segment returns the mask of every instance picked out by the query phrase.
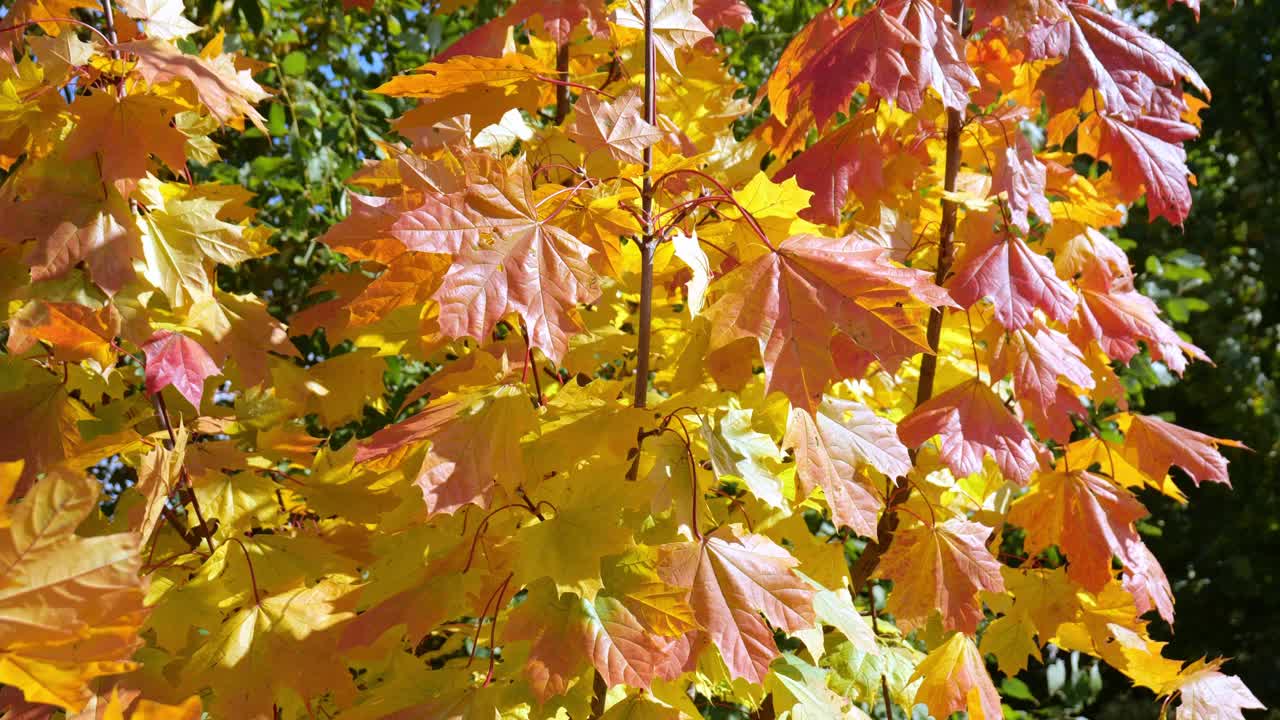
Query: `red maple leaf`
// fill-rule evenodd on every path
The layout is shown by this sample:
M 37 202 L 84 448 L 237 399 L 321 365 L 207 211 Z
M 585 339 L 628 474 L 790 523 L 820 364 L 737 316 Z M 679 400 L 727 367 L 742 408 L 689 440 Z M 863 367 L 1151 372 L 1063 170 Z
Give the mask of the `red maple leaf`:
M 1041 24 L 1028 34 L 1028 57 L 1032 61 L 1059 58 L 1060 62 L 1041 73 L 1036 87 L 1044 92 L 1051 112 L 1056 113 L 1076 106 L 1086 93 L 1095 93 L 1109 114 L 1128 119 L 1138 118 L 1144 108 L 1132 104 L 1121 86 L 1130 74 L 1144 75 L 1157 85 L 1178 89 L 1184 79 L 1205 94 L 1209 91 L 1201 78 L 1185 59 L 1166 44 L 1130 24 L 1080 0 L 1070 0 L 1063 5 L 1069 11 L 1062 19 Z
M 158 331 L 142 347 L 145 357 L 145 385 L 148 393 L 155 394 L 171 385 L 199 411 L 205 382 L 208 377 L 219 374 L 220 368 L 203 346 L 185 335 L 169 331 Z
M 948 108 L 960 110 L 968 104 L 968 88 L 978 86 L 978 80 L 964 59 L 964 43 L 950 18 L 942 8 L 926 0 L 896 0 L 879 5 L 851 22 L 803 67 L 791 80 L 788 113 L 795 114 L 802 105 L 811 108 L 820 127 L 824 127 L 834 114 L 844 110 L 853 94 L 861 84 L 867 83 L 876 96 L 895 103 L 910 113 L 922 107 L 925 88 L 932 88 Z
M 1035 308 L 1043 310 L 1050 318 L 1062 322 L 1070 319 L 1078 301 L 1076 294 L 1069 285 L 1057 277 L 1053 264 L 1047 257 L 1036 252 L 1021 238 L 1005 229 L 992 231 L 989 223 L 981 222 L 975 232 L 966 233 L 965 248 L 946 286 L 954 299 L 967 308 L 984 297 L 992 300 L 996 320 L 1007 329 L 1021 328 L 1032 322 Z
M 721 529 L 700 541 L 668 544 L 659 548 L 658 574 L 667 584 L 690 589 L 689 599 L 697 620 L 720 652 L 732 677 L 740 677 L 754 683 L 761 683 L 769 671 L 769 664 L 779 653 L 769 624 L 786 632 L 793 632 L 810 627 L 814 623 L 813 588 L 790 570 L 799 562 L 768 538 L 758 535 L 737 536 L 731 529 Z
M 1020 406 L 1041 435 L 1063 442 L 1068 441 L 1073 430 L 1070 413 L 1084 417 L 1085 409 L 1075 393 L 1060 381 L 1065 380 L 1083 389 L 1092 389 L 1096 384 L 1080 350 L 1061 332 L 1037 323 L 1030 326 L 1000 334 L 994 343 L 990 363 L 991 376 L 1001 378 L 1011 374 Z
M 838 239 L 799 234 L 784 241 L 774 251 L 740 267 L 719 281 L 728 291 L 707 311 L 713 323 L 712 346 L 718 348 L 745 336 L 757 339 L 763 359 L 769 391 L 781 391 L 796 405 L 812 411 L 817 405 L 829 381 L 841 376 L 831 352 L 832 334 L 844 333 L 888 367 L 927 348 L 921 321 L 928 307 L 951 304 L 945 292 L 933 283 L 932 274 L 903 267 L 888 260 L 889 249 L 857 234 Z
M 1011 413 L 985 383 L 976 377 L 936 396 L 918 407 L 898 424 L 899 436 L 908 447 L 917 448 L 936 435 L 941 437 L 941 458 L 958 478 L 981 471 L 984 457 L 990 455 L 1007 478 L 1024 486 L 1040 465 L 1037 445 L 1020 421 Z

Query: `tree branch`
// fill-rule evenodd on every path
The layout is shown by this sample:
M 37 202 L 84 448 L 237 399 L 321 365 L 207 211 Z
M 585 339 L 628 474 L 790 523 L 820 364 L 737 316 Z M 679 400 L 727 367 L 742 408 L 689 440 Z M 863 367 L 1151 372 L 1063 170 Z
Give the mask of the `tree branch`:
M 642 269 L 637 352 L 637 363 L 635 378 L 634 407 L 641 408 L 646 406 L 649 380 L 652 322 L 654 241 L 654 227 L 653 204 L 654 187 L 651 175 L 652 167 L 652 147 L 646 147 L 643 152 L 643 182 L 641 195 L 644 236 L 640 245 Z M 653 0 L 645 0 L 644 32 L 645 36 L 645 67 L 644 108 L 646 122 L 656 127 L 656 84 L 655 51 L 653 25 Z

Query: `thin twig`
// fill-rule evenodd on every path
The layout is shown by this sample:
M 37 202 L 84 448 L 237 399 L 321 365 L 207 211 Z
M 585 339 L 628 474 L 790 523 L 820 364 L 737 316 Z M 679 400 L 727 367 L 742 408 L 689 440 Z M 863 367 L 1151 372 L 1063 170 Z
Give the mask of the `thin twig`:
M 200 531 L 204 538 L 211 554 L 215 551 L 212 535 L 212 529 L 206 522 L 184 463 L 179 468 L 181 482 L 186 496 L 190 501 L 200 527 Z M 158 392 L 152 394 L 153 407 L 157 416 L 168 435 L 167 449 L 172 450 L 176 447 L 177 437 L 172 427 L 162 395 Z
M 241 549 L 245 557 L 250 577 L 252 590 L 256 606 L 261 606 L 261 599 L 252 560 L 247 548 L 239 538 L 231 537 L 230 541 L 236 543 Z
M 98 29 L 87 23 L 73 18 L 65 17 L 51 17 L 47 18 L 42 18 L 32 19 L 6 26 L 0 27 L 0 33 L 21 29 L 27 27 L 44 23 L 64 23 L 73 24 L 87 29 L 91 31 L 109 45 L 114 45 L 114 41 Z

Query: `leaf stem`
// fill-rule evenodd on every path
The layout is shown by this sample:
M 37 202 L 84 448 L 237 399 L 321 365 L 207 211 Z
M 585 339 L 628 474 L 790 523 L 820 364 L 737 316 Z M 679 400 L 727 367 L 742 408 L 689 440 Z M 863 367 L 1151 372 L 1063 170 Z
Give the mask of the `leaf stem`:
M 241 549 L 244 555 L 246 561 L 251 582 L 251 586 L 256 606 L 261 606 L 261 600 L 258 586 L 256 580 L 256 576 L 251 557 L 244 543 L 239 538 L 231 537 L 230 541 L 236 543 Z
M 44 23 L 64 23 L 76 25 L 88 29 L 94 33 L 108 45 L 115 45 L 114 40 L 110 38 L 98 29 L 87 23 L 73 18 L 63 17 L 51 17 L 47 18 L 39 18 L 28 20 L 5 26 L 0 27 L 0 33 L 12 31 Z
M 657 184 L 659 185 L 669 178 L 679 175 L 693 175 L 708 181 L 719 190 L 725 201 L 730 203 L 741 212 L 744 218 L 764 244 L 774 251 L 777 250 L 754 216 L 734 198 L 732 194 L 725 185 L 708 174 L 699 170 L 691 168 L 678 168 L 668 172 L 658 179 Z
M 643 229 L 644 234 L 640 247 L 642 268 L 637 353 L 637 364 L 635 373 L 634 406 L 638 408 L 646 408 L 649 380 L 652 324 L 654 241 L 654 220 L 653 207 L 654 185 L 651 172 L 653 161 L 652 147 L 647 147 L 642 151 L 643 179 L 641 195 Z M 656 126 L 656 63 L 653 23 L 653 0 L 644 0 L 645 66 L 644 106 L 645 120 L 650 126 Z
M 898 524 L 898 510 L 911 496 L 911 484 L 906 484 L 901 492 L 892 493 L 878 523 L 876 540 L 869 544 L 850 569 L 851 587 L 860 587 L 866 583 L 893 542 Z M 933 397 L 939 350 L 945 308 L 932 308 L 925 333 L 930 351 L 921 357 L 916 403 L 917 408 Z M 935 272 L 935 284 L 942 285 L 950 271 L 954 250 L 953 243 L 957 222 L 958 204 L 944 197 L 941 202 L 942 218 L 939 229 L 938 257 Z M 947 109 L 947 118 L 944 178 L 944 190 L 950 193 L 955 191 L 961 161 L 960 140 L 965 121 L 964 110 Z M 956 24 L 958 33 L 963 37 L 966 8 L 964 0 L 953 0 L 950 17 Z M 911 452 L 913 463 L 916 452 Z
M 894 715 L 893 706 L 887 682 L 887 675 L 881 672 L 881 689 L 885 710 L 886 720 L 894 720 Z M 870 583 L 868 582 L 866 589 L 869 600 L 870 613 L 872 621 L 874 635 L 878 638 L 880 634 L 878 619 L 878 615 L 875 598 Z M 851 588 L 858 587 L 850 585 Z
M 110 55 L 113 60 L 119 60 L 121 56 L 120 52 L 115 46 L 118 41 L 118 37 L 114 23 L 114 12 L 112 0 L 101 0 L 101 5 L 104 15 L 104 20 L 106 28 L 106 35 L 109 39 L 111 46 Z M 117 78 L 117 94 L 119 98 L 123 98 L 125 94 L 125 77 L 122 75 Z
M 615 100 L 616 96 L 604 91 L 591 86 L 543 75 L 534 75 L 535 79 L 552 84 L 560 88 L 571 88 L 594 93 L 603 97 L 609 100 Z
M 179 468 L 181 482 L 186 495 L 190 501 L 200 527 L 200 531 L 204 538 L 211 554 L 215 551 L 212 535 L 212 529 L 206 522 L 184 463 Z M 165 403 L 161 394 L 158 392 L 151 395 L 156 415 L 168 435 L 167 449 L 173 450 L 177 443 L 177 438 L 170 421 Z

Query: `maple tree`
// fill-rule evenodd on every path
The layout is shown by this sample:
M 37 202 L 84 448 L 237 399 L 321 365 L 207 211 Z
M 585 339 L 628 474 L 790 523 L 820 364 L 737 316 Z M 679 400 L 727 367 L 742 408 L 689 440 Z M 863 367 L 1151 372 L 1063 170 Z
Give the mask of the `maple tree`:
M 225 291 L 217 272 L 273 252 L 242 187 L 194 180 L 190 164 L 217 164 L 216 133 L 265 128 L 260 63 L 225 52 L 221 34 L 189 53 L 196 27 L 173 0 L 19 0 L 0 20 L 0 282 L 7 333 L 0 369 L 0 413 L 11 430 L 0 450 L 0 695 L 18 714 L 147 718 L 693 716 L 722 703 L 765 716 L 864 717 L 867 711 L 1002 716 L 995 676 L 1016 676 L 1049 645 L 1099 657 L 1184 719 L 1238 718 L 1262 704 L 1215 659 L 1172 660 L 1148 631 L 1147 612 L 1174 622 L 1170 584 L 1138 530 L 1141 488 L 1183 501 L 1172 467 L 1195 482 L 1228 483 L 1225 441 L 1130 411 L 1114 368 L 1144 353 L 1177 373 L 1206 355 L 1163 321 L 1107 232 L 1124 218 L 1117 208 L 1145 196 L 1151 217 L 1181 224 L 1191 209 L 1183 142 L 1195 136 L 1209 90 L 1177 52 L 1109 10 L 1076 0 L 852 3 L 823 10 L 791 41 L 758 97 L 770 116 L 746 136 L 733 123 L 752 109 L 717 49 L 715 32 L 751 21 L 739 0 L 522 0 L 412 73 L 391 77 L 377 93 L 417 101 L 394 125 L 401 137 L 350 177 L 350 214 L 318 240 L 354 269 L 325 278 L 310 306 L 283 324 L 258 296 Z M 390 357 L 427 363 L 430 377 L 388 408 L 382 378 Z M 334 433 L 371 405 L 399 420 L 351 443 Z M 107 503 L 89 468 L 128 466 L 135 481 Z M 299 354 L 288 336 L 321 331 L 339 351 L 320 358 Z

